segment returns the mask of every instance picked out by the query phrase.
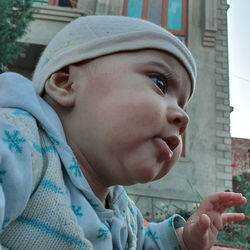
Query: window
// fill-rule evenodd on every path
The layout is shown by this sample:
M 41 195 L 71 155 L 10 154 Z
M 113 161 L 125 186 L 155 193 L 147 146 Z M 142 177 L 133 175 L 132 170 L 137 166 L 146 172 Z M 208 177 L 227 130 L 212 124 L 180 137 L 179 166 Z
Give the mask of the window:
M 57 6 L 68 7 L 76 8 L 77 6 L 77 0 L 31 0 L 32 4 L 36 4 L 48 6 L 49 5 Z
M 32 3 L 33 4 L 46 5 L 47 7 L 48 3 L 48 0 L 35 0 L 31 1 Z
M 142 18 L 143 1 L 143 0 L 132 0 L 128 2 L 127 16 L 135 17 L 140 18 Z
M 187 44 L 187 12 L 188 0 L 124 0 L 123 13 L 124 16 L 128 16 L 145 19 L 155 23 L 165 28 L 169 31 L 175 35 L 181 40 Z

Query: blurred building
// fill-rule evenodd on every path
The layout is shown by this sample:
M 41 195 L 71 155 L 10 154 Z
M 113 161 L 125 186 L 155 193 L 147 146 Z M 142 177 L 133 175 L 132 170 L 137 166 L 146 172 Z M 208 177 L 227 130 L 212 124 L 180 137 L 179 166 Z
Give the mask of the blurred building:
M 126 15 L 149 20 L 169 30 L 187 45 L 196 59 L 198 70 L 198 77 L 196 93 L 187 110 L 190 117 L 190 122 L 188 130 L 185 135 L 183 157 L 169 175 L 158 181 L 152 183 L 127 187 L 127 191 L 141 209 L 145 217 L 157 220 L 164 217 L 169 204 L 192 207 L 193 203 L 197 200 L 197 190 L 203 197 L 215 191 L 221 191 L 232 188 L 231 149 L 230 126 L 229 118 L 231 110 L 229 102 L 228 59 L 227 14 L 228 7 L 226 0 L 91 0 L 51 0 L 47 1 L 34 1 L 33 7 L 37 11 L 34 15 L 35 19 L 31 25 L 28 34 L 19 42 L 30 43 L 26 51 L 20 55 L 20 59 L 15 65 L 11 66 L 11 70 L 19 72 L 30 77 L 41 52 L 55 34 L 65 25 L 79 16 L 100 14 L 105 15 Z
M 233 137 L 232 140 L 232 164 L 233 176 L 244 173 L 245 172 L 250 173 L 250 139 L 237 138 Z

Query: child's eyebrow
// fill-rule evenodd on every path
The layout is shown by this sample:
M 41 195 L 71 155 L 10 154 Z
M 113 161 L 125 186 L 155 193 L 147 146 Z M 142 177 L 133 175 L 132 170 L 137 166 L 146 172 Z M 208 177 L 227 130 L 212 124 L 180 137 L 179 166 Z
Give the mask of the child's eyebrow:
M 178 75 L 173 72 L 167 63 L 163 62 L 156 61 L 152 60 L 153 61 L 149 61 L 145 63 L 145 65 L 150 66 L 156 68 L 160 68 L 160 70 L 164 75 L 165 77 L 170 78 L 178 79 Z

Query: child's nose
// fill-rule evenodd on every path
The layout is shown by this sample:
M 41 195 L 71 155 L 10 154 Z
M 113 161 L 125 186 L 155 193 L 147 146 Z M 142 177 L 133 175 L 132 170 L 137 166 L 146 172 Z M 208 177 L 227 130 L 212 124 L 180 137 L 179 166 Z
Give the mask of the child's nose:
M 167 112 L 167 116 L 168 122 L 174 125 L 178 128 L 179 132 L 179 134 L 183 134 L 185 131 L 189 121 L 189 118 L 186 112 L 180 107 L 176 104 Z

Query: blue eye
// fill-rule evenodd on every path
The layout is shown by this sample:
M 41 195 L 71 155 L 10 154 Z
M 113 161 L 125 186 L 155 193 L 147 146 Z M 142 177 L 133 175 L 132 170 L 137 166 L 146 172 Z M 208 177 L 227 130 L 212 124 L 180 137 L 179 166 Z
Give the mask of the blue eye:
M 168 93 L 167 92 L 167 86 L 166 81 L 162 80 L 159 76 L 150 76 L 151 79 L 157 86 L 162 92 L 164 94 Z

